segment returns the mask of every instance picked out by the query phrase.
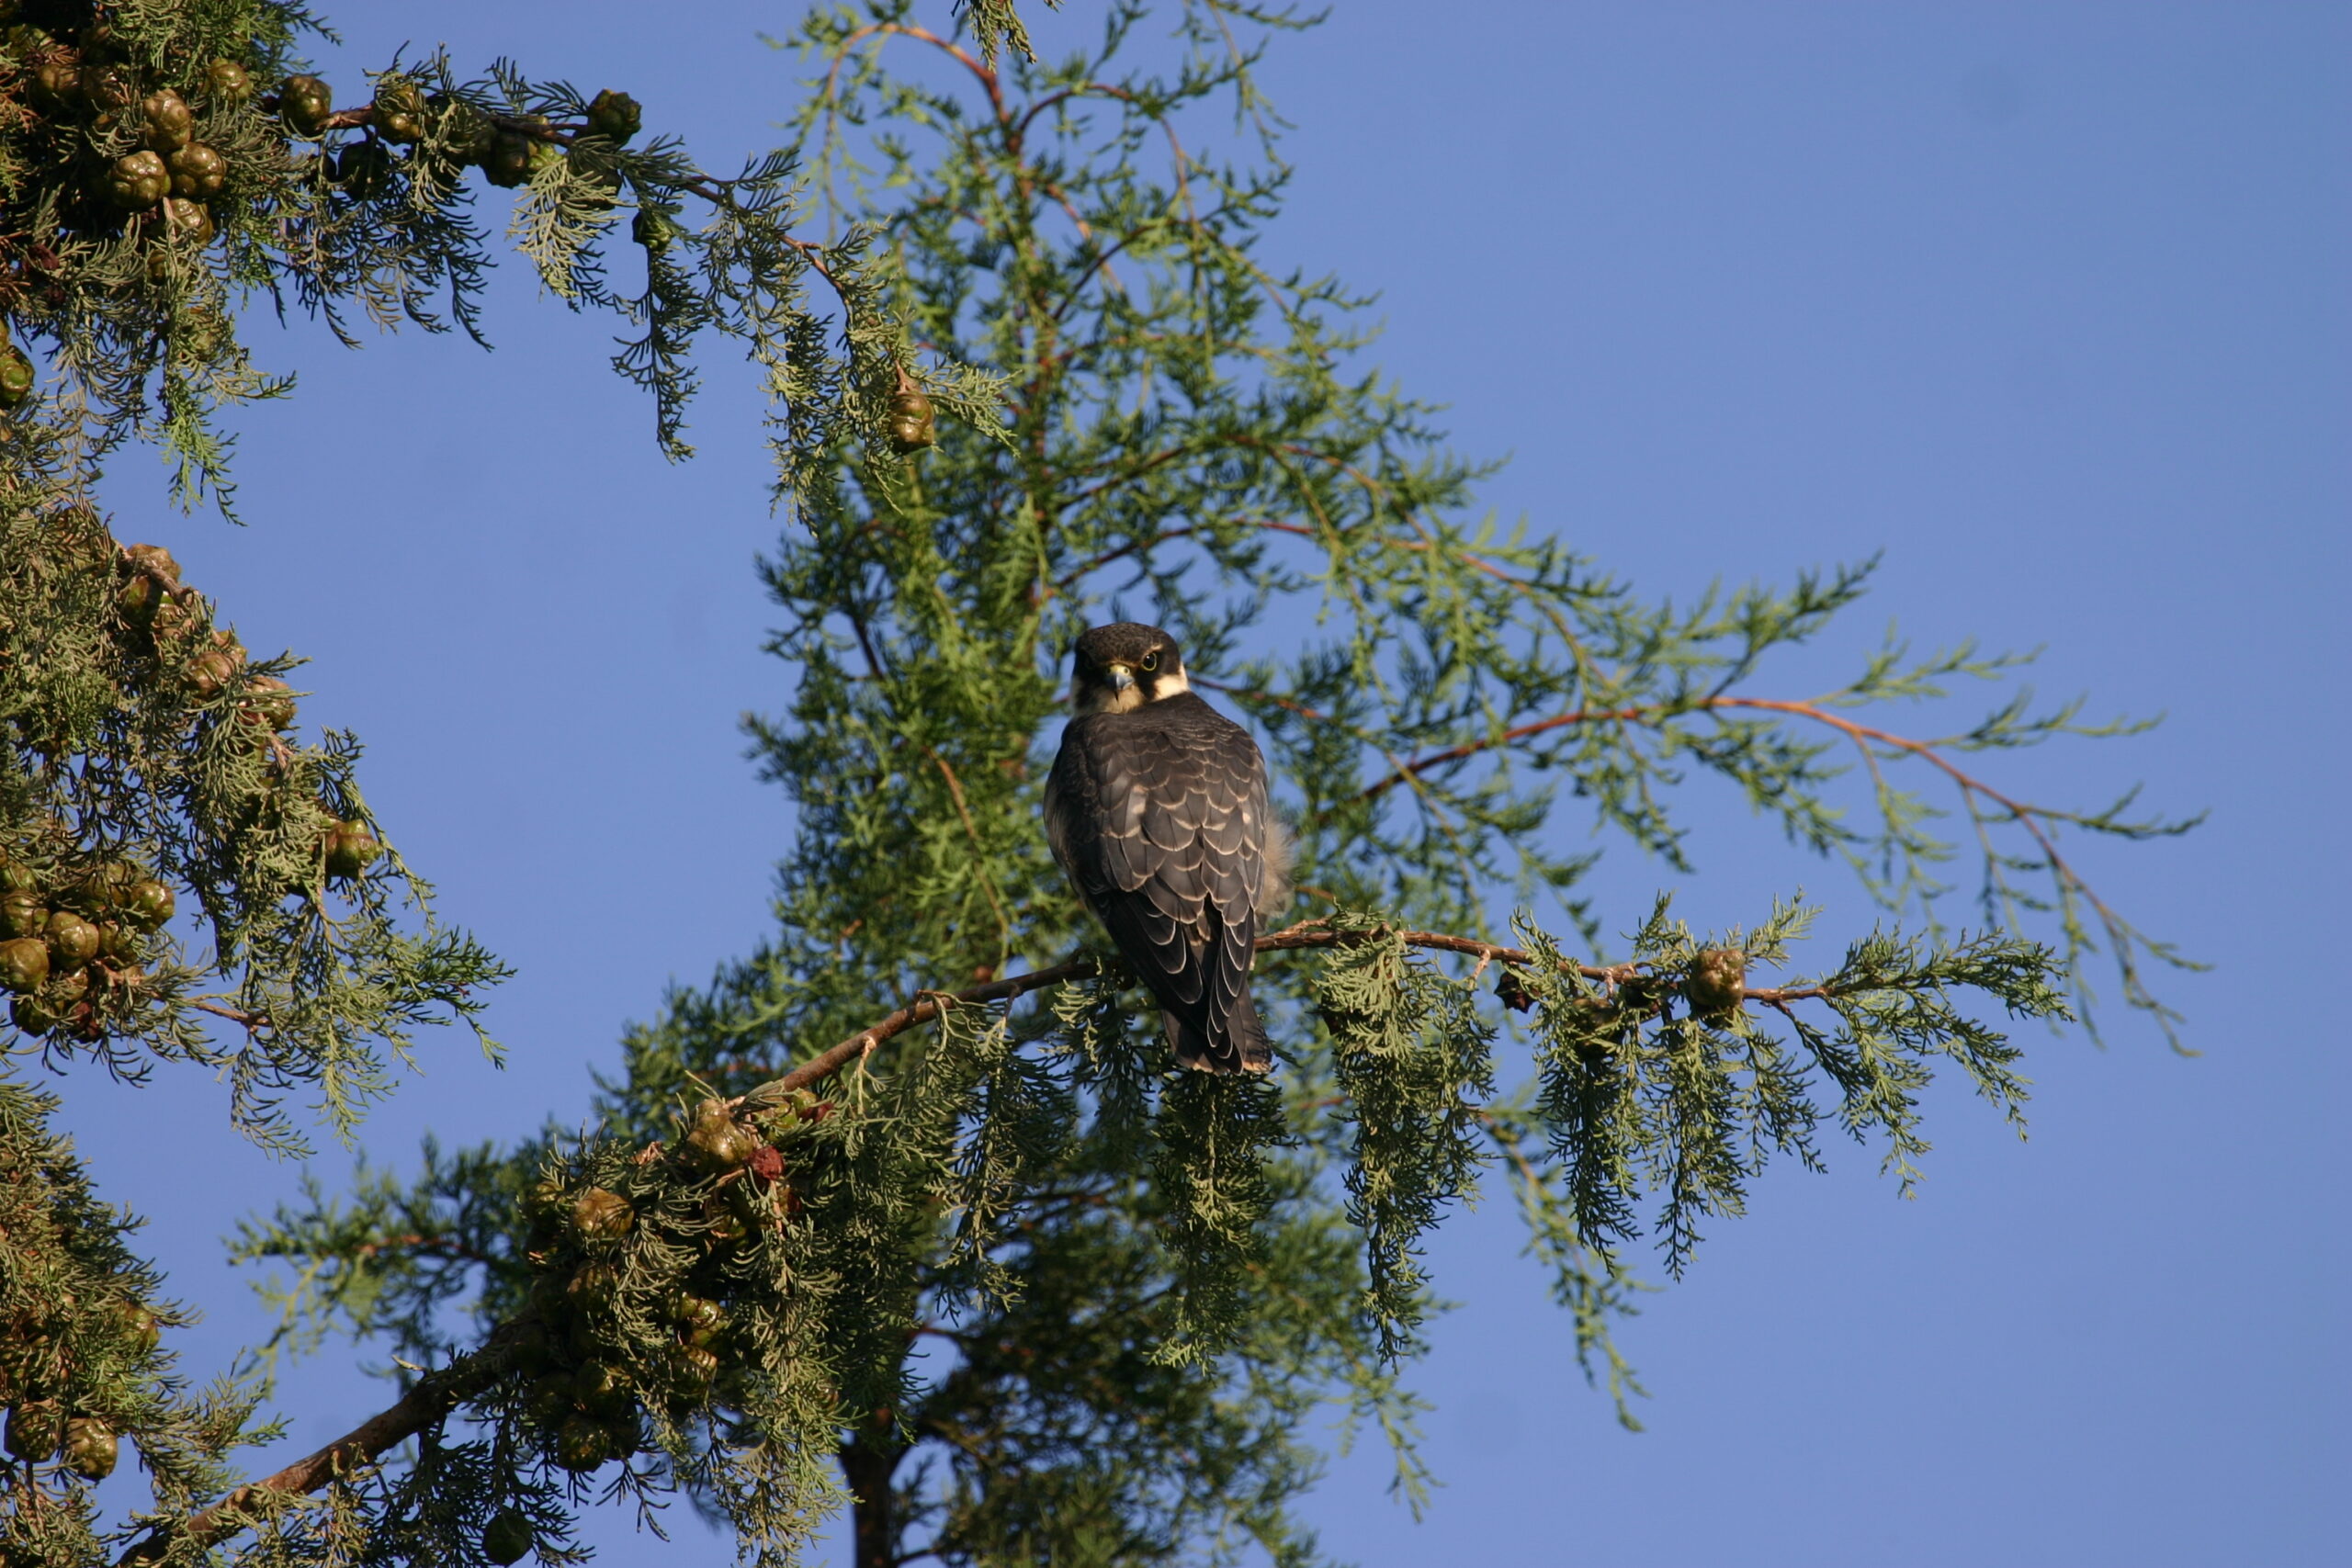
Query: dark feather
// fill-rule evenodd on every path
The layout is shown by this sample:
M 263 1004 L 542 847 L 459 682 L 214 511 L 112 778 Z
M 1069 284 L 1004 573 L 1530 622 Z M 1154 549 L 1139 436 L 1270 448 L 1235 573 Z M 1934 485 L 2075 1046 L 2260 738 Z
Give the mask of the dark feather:
M 1267 1070 L 1272 1055 L 1249 988 L 1269 814 L 1263 760 L 1248 732 L 1188 692 L 1125 711 L 1084 715 L 1069 722 L 1046 789 L 1046 819 L 1050 845 L 1080 897 L 1163 1010 L 1163 1031 L 1180 1064 L 1221 1072 Z

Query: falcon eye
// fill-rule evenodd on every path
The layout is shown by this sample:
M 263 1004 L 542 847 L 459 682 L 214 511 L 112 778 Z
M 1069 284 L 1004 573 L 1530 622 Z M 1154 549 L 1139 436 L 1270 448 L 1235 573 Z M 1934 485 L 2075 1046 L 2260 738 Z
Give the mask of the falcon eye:
M 1147 673 L 1154 672 L 1159 668 L 1159 652 L 1155 650 L 1146 654 L 1140 662 L 1140 669 Z

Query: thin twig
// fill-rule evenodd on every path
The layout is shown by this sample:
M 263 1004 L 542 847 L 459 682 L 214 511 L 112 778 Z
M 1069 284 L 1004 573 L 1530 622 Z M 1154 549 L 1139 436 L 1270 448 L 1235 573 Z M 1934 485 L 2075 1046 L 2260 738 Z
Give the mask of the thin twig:
M 522 1326 L 519 1319 L 495 1330 L 482 1348 L 426 1377 L 401 1400 L 309 1456 L 262 1481 L 247 1484 L 188 1520 L 174 1536 L 152 1535 L 127 1551 L 117 1568 L 133 1568 L 158 1560 L 175 1542 L 217 1543 L 244 1528 L 270 1494 L 290 1498 L 320 1488 L 419 1433 L 492 1385 L 504 1370 L 503 1346 Z M 728 1103 L 771 1103 L 831 1077 L 890 1040 L 955 1007 L 1005 1001 L 1102 972 L 1100 959 L 1087 954 L 1062 964 L 953 992 L 923 991 L 909 1003 L 784 1075 Z M 1487 962 L 1532 967 L 1540 961 L 1527 951 L 1439 931 L 1339 931 L 1318 917 L 1261 937 L 1255 945 L 1259 953 L 1326 949 L 1392 935 L 1408 947 L 1471 955 Z M 1820 986 L 1746 989 L 1744 998 L 1786 1012 L 1792 1001 L 1836 998 L 1842 988 Z M 1640 963 L 1601 966 L 1563 960 L 1560 970 L 1619 987 L 1646 967 Z M 431 1238 L 401 1237 L 400 1242 L 423 1242 Z M 1867 988 L 1889 989 L 1883 981 Z
M 187 1003 L 192 1009 L 222 1018 L 237 1024 L 251 1032 L 270 1028 L 271 1024 L 267 1015 L 253 1013 L 197 998 Z
M 987 857 L 980 835 L 967 804 L 959 778 L 945 759 L 933 748 L 926 746 L 925 750 L 946 783 L 952 801 L 976 856 L 976 875 L 995 919 L 1001 937 L 1000 959 L 1010 951 L 1013 941 L 1012 926 L 987 869 Z
M 944 1006 L 974 1005 L 1014 999 L 1028 993 L 1100 973 L 1099 960 L 1085 956 L 1054 966 L 1001 979 L 954 993 L 930 993 L 838 1043 L 808 1062 L 737 1100 L 774 1100 L 829 1078 L 855 1060 L 911 1028 L 939 1017 Z M 1375 933 L 1336 931 L 1318 919 L 1258 938 L 1255 950 L 1260 953 L 1327 948 L 1367 940 Z M 1464 953 L 1520 965 L 1534 964 L 1535 958 L 1524 951 L 1446 933 L 1411 931 L 1396 933 L 1408 946 Z M 1618 985 L 1639 972 L 1636 964 L 1604 966 L 1566 963 L 1561 966 L 1593 980 Z
M 494 1331 L 483 1348 L 420 1380 L 400 1401 L 315 1451 L 260 1481 L 238 1487 L 217 1504 L 192 1516 L 175 1529 L 152 1533 L 130 1548 L 118 1562 L 118 1568 L 138 1568 L 181 1548 L 183 1556 L 193 1555 L 244 1529 L 277 1504 L 305 1495 L 348 1474 L 441 1419 L 460 1402 L 487 1389 L 505 1368 L 504 1345 L 521 1330 L 519 1318 Z

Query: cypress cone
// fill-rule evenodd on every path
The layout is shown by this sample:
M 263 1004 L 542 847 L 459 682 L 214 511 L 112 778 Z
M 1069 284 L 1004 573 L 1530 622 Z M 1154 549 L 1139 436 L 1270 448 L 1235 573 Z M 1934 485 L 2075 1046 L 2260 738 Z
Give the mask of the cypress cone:
M 463 164 L 481 164 L 495 149 L 500 136 L 496 126 L 486 114 L 462 99 L 436 97 L 429 103 L 438 116 L 442 146 L 447 156 Z
M 699 1105 L 691 1129 L 683 1141 L 682 1152 L 689 1162 L 714 1175 L 741 1168 L 762 1145 L 755 1132 L 737 1121 L 726 1101 L 711 1099 Z
M 381 852 L 381 845 L 365 823 L 354 819 L 336 822 L 324 838 L 324 867 L 328 876 L 346 880 L 359 876 Z
M 390 186 L 394 159 L 384 142 L 370 139 L 364 139 L 348 144 L 339 155 L 334 165 L 334 177 L 353 197 L 367 199 L 381 195 Z
M 299 74 L 288 77 L 280 91 L 278 114 L 282 122 L 295 136 L 313 141 L 322 134 L 333 111 L 332 91 L 327 82 L 311 75 Z
M 611 89 L 603 89 L 588 105 L 587 118 L 591 130 L 616 144 L 627 143 L 641 128 L 641 107 L 632 96 Z
M 11 992 L 24 994 L 37 991 L 48 979 L 51 969 L 51 954 L 46 942 L 39 937 L 25 936 L 0 942 L 0 987 Z
M 298 709 L 287 682 L 275 677 L 261 676 L 248 682 L 247 694 L 240 716 L 254 724 L 266 724 L 274 730 L 286 730 L 293 728 Z
M 566 1283 L 566 1293 L 576 1305 L 596 1308 L 607 1307 L 619 1288 L 619 1273 L 610 1264 L 598 1262 L 585 1265 L 575 1272 Z
M 226 59 L 212 61 L 205 70 L 205 88 L 209 96 L 217 101 L 229 104 L 242 103 L 252 96 L 251 73 L 239 62 Z
M 39 1463 L 54 1454 L 64 1439 L 65 1425 L 62 1409 L 51 1400 L 16 1404 L 8 1411 L 4 1441 L 9 1453 L 29 1463 Z
M 80 94 L 86 103 L 97 112 L 101 126 L 113 124 L 120 113 L 139 101 L 139 93 L 134 80 L 127 71 L 117 65 L 100 65 L 82 71 L 79 80 Z
M 165 87 L 149 95 L 141 102 L 146 144 L 158 152 L 170 153 L 189 146 L 193 134 L 193 114 L 185 99 L 176 92 Z
M 423 94 L 414 80 L 400 75 L 388 75 L 379 79 L 375 92 L 372 119 L 379 134 L 388 141 L 407 145 L 421 140 L 424 130 L 426 107 Z
M 45 930 L 49 912 L 38 894 L 29 890 L 20 890 L 0 895 L 0 936 L 13 939 L 40 936 Z
M 95 1419 L 76 1417 L 67 1423 L 64 1448 L 65 1464 L 75 1473 L 93 1481 L 103 1480 L 115 1470 L 119 1457 L 119 1441 L 114 1432 L 103 1423 Z
M 20 405 L 30 396 L 36 378 L 35 368 L 30 359 L 10 344 L 0 350 L 0 408 L 14 408 Z
M 634 1224 L 634 1209 L 626 1198 L 602 1188 L 593 1187 L 582 1193 L 573 1203 L 572 1217 L 575 1228 L 583 1238 L 594 1241 L 617 1240 L 627 1235 Z
M 216 231 L 209 209 L 197 201 L 168 197 L 162 202 L 165 235 L 170 240 L 187 243 L 199 247 L 210 243 Z
M 70 56 L 46 60 L 35 69 L 32 80 L 32 96 L 35 103 L 51 113 L 70 111 L 83 100 L 83 92 L 79 62 Z
M 1714 948 L 1702 950 L 1694 956 L 1685 980 L 1684 991 L 1693 1012 L 1702 1018 L 1720 1019 L 1737 1012 L 1745 993 L 1745 954 L 1736 949 Z
M 122 1316 L 133 1342 L 141 1353 L 153 1352 L 161 1343 L 161 1320 L 153 1313 L 135 1302 L 125 1301 L 120 1307 Z
M 175 910 L 175 894 L 169 885 L 153 878 L 143 878 L 130 886 L 122 907 L 127 919 L 139 930 L 152 931 L 169 922 Z
M 483 1530 L 481 1546 L 484 1556 L 500 1568 L 508 1568 L 530 1551 L 535 1542 L 535 1532 L 526 1516 L 514 1506 L 508 1506 L 493 1516 Z
M 70 911 L 60 910 L 52 913 L 46 925 L 45 933 L 53 966 L 72 967 L 85 963 L 97 954 L 100 942 L 99 931 L 95 924 Z
M 890 442 L 895 451 L 904 454 L 928 447 L 935 444 L 935 412 L 931 400 L 922 392 L 910 389 L 899 392 L 891 399 L 888 429 Z
M 173 194 L 186 200 L 202 201 L 218 194 L 224 186 L 228 166 L 226 159 L 219 151 L 202 141 L 192 141 L 167 155 L 165 163 L 171 174 Z
M 585 1416 L 574 1415 L 564 1421 L 557 1435 L 555 1459 L 560 1467 L 577 1473 L 594 1471 L 614 1456 L 612 1436 L 605 1427 Z
M 480 160 L 485 176 L 492 185 L 503 187 L 520 186 L 528 180 L 533 165 L 533 145 L 530 139 L 509 132 L 500 132 L 495 136 L 489 152 Z
M 109 168 L 103 184 L 104 194 L 112 204 L 127 211 L 145 210 L 162 200 L 171 188 L 170 172 L 159 154 L 152 151 L 143 151 L 118 159 Z

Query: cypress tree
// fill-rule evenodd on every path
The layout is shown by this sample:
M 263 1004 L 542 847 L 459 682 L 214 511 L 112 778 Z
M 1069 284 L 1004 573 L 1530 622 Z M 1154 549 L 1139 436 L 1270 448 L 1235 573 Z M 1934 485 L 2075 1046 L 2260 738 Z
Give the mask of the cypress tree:
M 345 108 L 296 51 L 313 17 L 275 0 L 27 1 L 0 62 L 7 482 L 0 500 L 0 830 L 13 1044 L 0 1088 L 0 1533 L 11 1562 L 469 1562 L 567 1561 L 582 1507 L 683 1494 L 762 1562 L 787 1562 L 842 1508 L 862 1564 L 1320 1560 L 1291 1506 L 1317 1470 L 1301 1419 L 1333 1402 L 1390 1443 L 1401 1492 L 1419 1496 L 1409 1374 L 1433 1307 L 1426 1237 L 1486 1182 L 1509 1188 L 1594 1375 L 1627 1412 L 1637 1387 L 1613 1340 L 1640 1245 L 1672 1276 L 1775 1156 L 1815 1165 L 1825 1122 L 1873 1147 L 1904 1182 L 1927 1147 L 1919 1097 L 1940 1066 L 2017 1120 L 2025 1098 L 2011 1021 L 2081 1014 L 2095 959 L 2171 1028 L 2143 968 L 2176 958 L 2098 898 L 2058 847 L 2061 832 L 2144 838 L 2180 825 L 2031 803 L 1979 769 L 1978 757 L 2101 728 L 2011 692 L 1962 736 L 1909 737 L 1870 710 L 2010 673 L 2004 658 L 1885 648 L 1826 695 L 1785 696 L 1769 669 L 1861 597 L 1867 568 L 1649 601 L 1546 534 L 1473 515 L 1481 466 L 1451 454 L 1429 409 L 1367 369 L 1361 301 L 1336 279 L 1269 268 L 1257 247 L 1287 178 L 1253 66 L 1298 20 L 1234 0 L 1106 0 L 1091 48 L 1042 62 L 1002 0 L 973 0 L 959 34 L 899 0 L 812 12 L 794 36 L 813 71 L 786 148 L 714 176 L 617 93 L 395 60 Z M 194 1062 L 227 1075 L 237 1124 L 266 1149 L 306 1147 L 300 1094 L 346 1134 L 432 1023 L 479 1025 L 498 959 L 441 917 L 361 792 L 355 737 L 300 729 L 293 657 L 257 658 L 160 546 L 118 539 L 89 489 L 119 444 L 161 443 L 186 500 L 234 504 L 221 406 L 285 391 L 250 356 L 240 313 L 266 293 L 352 333 L 360 320 L 472 331 L 489 249 L 473 213 L 482 184 L 515 191 L 512 233 L 555 298 L 626 323 L 615 367 L 653 398 L 660 442 L 679 456 L 696 352 L 732 339 L 765 371 L 785 528 L 763 569 L 791 696 L 752 729 L 761 764 L 797 807 L 770 939 L 631 1031 L 586 1133 L 546 1128 L 300 1199 L 243 1228 L 238 1256 L 301 1263 L 276 1305 L 296 1348 L 344 1328 L 396 1350 L 403 1381 L 389 1407 L 278 1474 L 241 1485 L 231 1451 L 267 1432 L 253 1382 L 190 1388 L 161 1338 L 184 1317 L 51 1122 L 44 1065 L 90 1058 L 134 1079 Z M 1256 984 L 1279 1058 L 1269 1078 L 1188 1074 L 1046 855 L 1037 808 L 1073 636 L 1122 615 L 1170 628 L 1201 685 L 1256 729 L 1299 852 L 1296 901 L 1259 939 Z M 1727 778 L 1794 842 L 1854 868 L 1887 922 L 1813 949 L 1811 909 L 1600 909 L 1558 829 L 1572 819 L 1680 870 L 1677 789 L 1693 771 Z M 1950 923 L 1939 815 L 1956 801 L 1983 852 L 1974 925 Z M 152 1496 L 109 1517 L 91 1492 L 130 1442 Z

